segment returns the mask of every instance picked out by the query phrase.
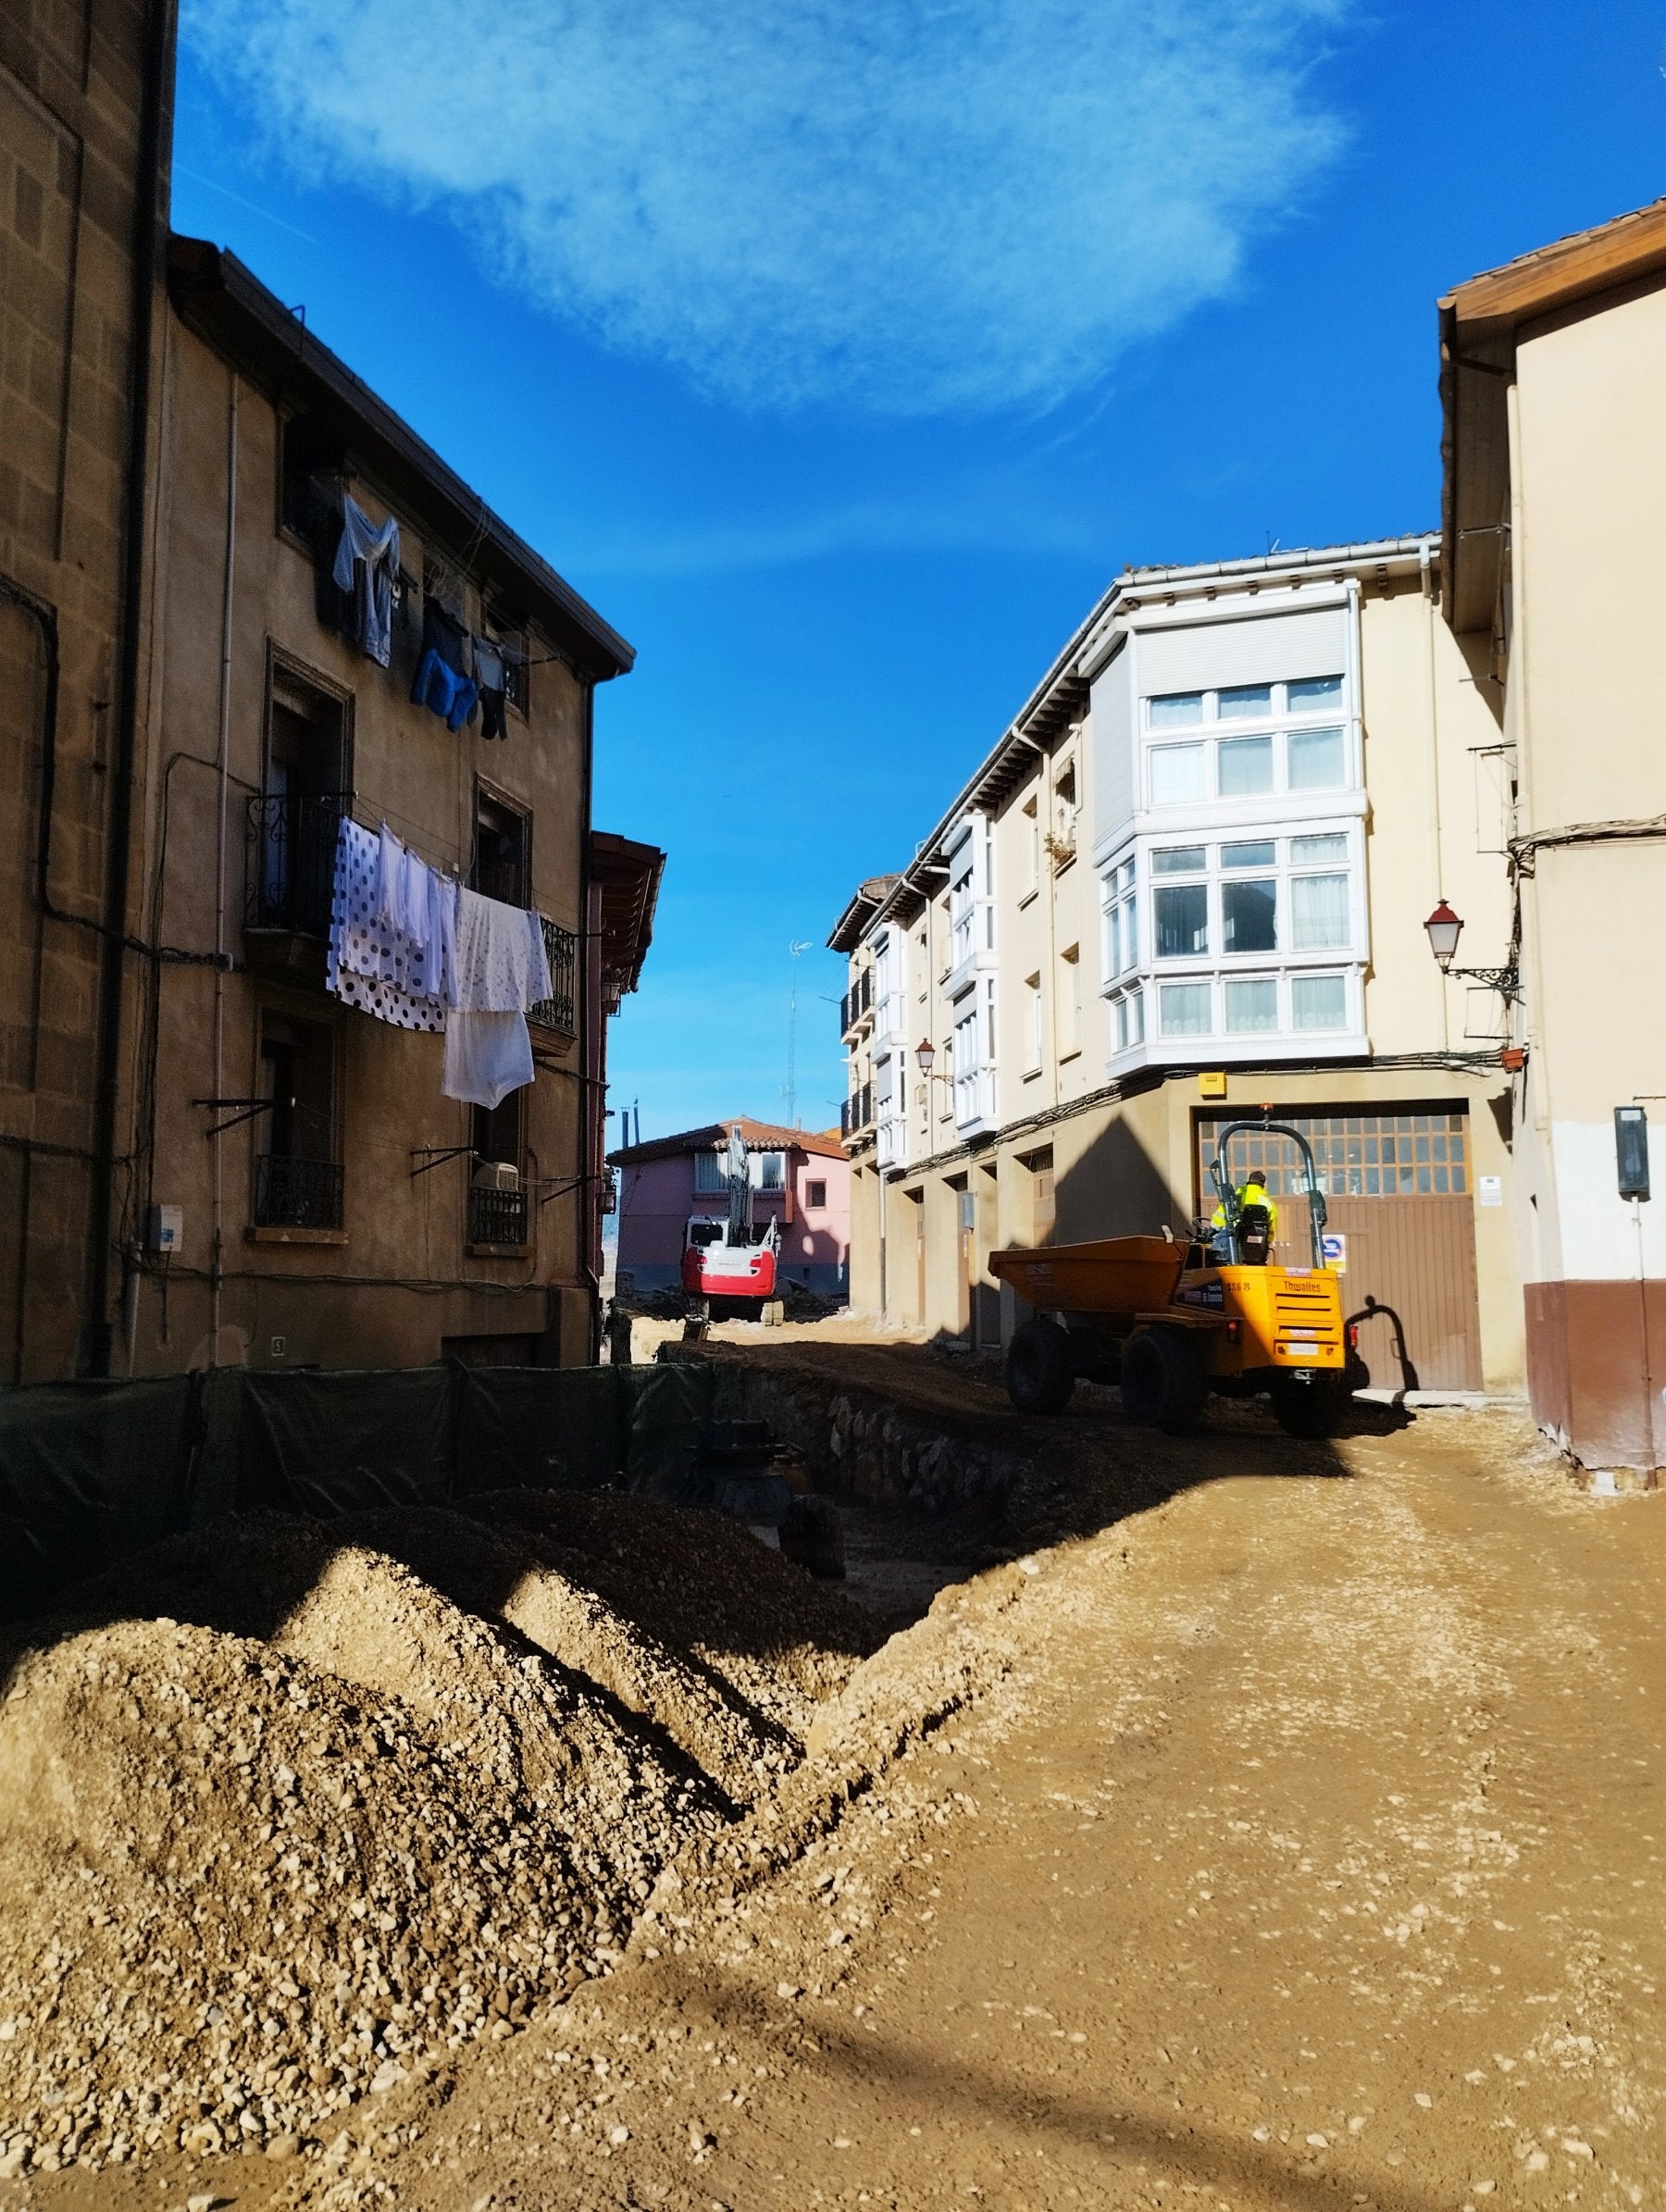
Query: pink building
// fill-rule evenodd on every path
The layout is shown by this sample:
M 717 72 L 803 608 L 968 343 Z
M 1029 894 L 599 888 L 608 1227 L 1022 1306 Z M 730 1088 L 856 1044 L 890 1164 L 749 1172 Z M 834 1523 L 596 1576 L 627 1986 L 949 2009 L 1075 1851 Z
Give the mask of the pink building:
M 692 1222 L 727 1219 L 727 1200 L 726 1153 L 731 1132 L 739 1130 L 749 1148 L 754 1224 L 777 1218 L 780 1223 L 777 1270 L 779 1283 L 799 1283 L 827 1297 L 845 1297 L 849 1288 L 850 1168 L 838 1134 L 790 1129 L 740 1117 L 627 1147 L 609 1154 L 609 1163 L 620 1169 L 616 1271 L 639 1294 L 679 1285 L 682 1256 Z

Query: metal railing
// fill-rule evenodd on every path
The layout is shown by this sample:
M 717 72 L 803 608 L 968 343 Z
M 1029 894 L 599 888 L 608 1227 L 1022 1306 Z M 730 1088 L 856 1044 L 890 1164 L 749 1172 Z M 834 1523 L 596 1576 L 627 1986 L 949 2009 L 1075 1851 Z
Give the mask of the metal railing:
M 343 1222 L 344 1167 L 342 1163 L 267 1154 L 257 1159 L 255 1201 L 255 1223 L 257 1227 L 339 1231 Z
M 540 915 L 552 982 L 552 996 L 529 1007 L 527 1019 L 544 1027 L 571 1037 L 576 1034 L 577 935 Z
M 341 819 L 351 802 L 347 794 L 329 794 L 317 798 L 279 793 L 250 798 L 246 810 L 246 861 L 245 928 L 284 931 L 323 938 L 329 936 L 336 850 Z
M 470 1186 L 467 1195 L 467 1241 L 472 1245 L 523 1247 L 528 1242 L 528 1194 L 523 1190 L 495 1189 Z
M 841 1035 L 846 1034 L 867 1013 L 872 1003 L 873 977 L 870 969 L 863 972 L 841 1000 Z
M 841 1137 L 850 1138 L 869 1127 L 873 1120 L 873 1091 L 871 1082 L 863 1086 L 845 1101 L 841 1109 Z

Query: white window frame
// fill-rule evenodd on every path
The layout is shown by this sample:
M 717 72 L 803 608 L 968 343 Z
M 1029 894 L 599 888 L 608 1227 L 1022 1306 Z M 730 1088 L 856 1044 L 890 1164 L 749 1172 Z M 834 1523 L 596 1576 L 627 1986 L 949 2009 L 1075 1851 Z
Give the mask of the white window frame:
M 1288 678 L 1264 686 L 1217 687 L 1192 693 L 1148 695 L 1142 702 L 1141 794 L 1146 810 L 1177 815 L 1186 806 L 1263 804 L 1287 795 L 1305 801 L 1359 788 L 1361 782 L 1349 673 L 1342 670 L 1337 700 L 1316 707 L 1289 705 L 1290 684 L 1316 679 Z M 1293 787 L 1289 783 L 1288 738 L 1332 728 L 1341 733 L 1342 772 L 1336 785 Z M 1237 739 L 1262 737 L 1272 739 L 1273 779 L 1266 790 L 1242 793 L 1222 792 L 1219 746 Z M 1159 801 L 1154 794 L 1152 753 L 1166 747 L 1200 745 L 1205 747 L 1204 789 L 1199 794 L 1180 800 Z M 1261 716 L 1220 716 L 1221 691 L 1270 690 L 1270 710 Z M 1199 718 L 1193 723 L 1152 723 L 1152 708 L 1165 697 L 1194 698 L 1200 700 Z

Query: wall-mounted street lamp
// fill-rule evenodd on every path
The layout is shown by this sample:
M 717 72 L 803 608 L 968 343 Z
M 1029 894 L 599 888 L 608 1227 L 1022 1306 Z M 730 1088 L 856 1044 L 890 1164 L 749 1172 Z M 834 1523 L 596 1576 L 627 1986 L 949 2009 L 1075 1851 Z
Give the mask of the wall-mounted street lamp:
M 1477 982 L 1494 989 L 1508 1000 L 1514 1000 L 1520 997 L 1519 958 L 1513 949 L 1507 965 L 1492 968 L 1454 967 L 1453 962 L 1464 922 L 1442 897 L 1424 925 L 1434 957 L 1443 976 L 1454 976 Z
M 932 1079 L 937 1050 L 927 1038 L 914 1047 L 914 1056 L 918 1071 L 928 1081 Z M 947 1074 L 935 1078 L 948 1083 L 951 1079 Z

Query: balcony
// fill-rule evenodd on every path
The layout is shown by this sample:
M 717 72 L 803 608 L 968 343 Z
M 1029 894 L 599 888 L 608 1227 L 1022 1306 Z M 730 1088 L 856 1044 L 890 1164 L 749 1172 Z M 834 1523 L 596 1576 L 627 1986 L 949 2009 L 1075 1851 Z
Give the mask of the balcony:
M 256 1229 L 329 1233 L 341 1232 L 343 1222 L 344 1167 L 342 1163 L 267 1154 L 257 1159 L 254 1220 Z
M 244 930 L 325 940 L 329 936 L 339 825 L 350 803 L 350 795 L 338 793 L 311 798 L 289 794 L 262 795 L 247 801 Z
M 528 1194 L 524 1190 L 470 1186 L 467 1194 L 467 1244 L 472 1248 L 524 1249 L 528 1243 Z
M 860 1024 L 871 1010 L 873 1000 L 873 974 L 870 968 L 860 975 L 841 1000 L 841 1037 L 848 1037 Z
M 841 1137 L 849 1140 L 866 1132 L 873 1124 L 873 1092 L 871 1081 L 851 1095 L 841 1109 Z
M 578 939 L 576 934 L 540 915 L 552 982 L 552 996 L 529 1007 L 527 1017 L 532 1025 L 570 1040 L 576 1034 L 576 1010 Z

